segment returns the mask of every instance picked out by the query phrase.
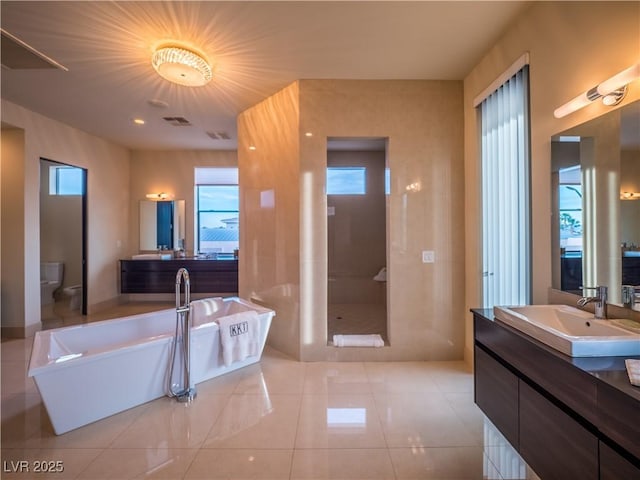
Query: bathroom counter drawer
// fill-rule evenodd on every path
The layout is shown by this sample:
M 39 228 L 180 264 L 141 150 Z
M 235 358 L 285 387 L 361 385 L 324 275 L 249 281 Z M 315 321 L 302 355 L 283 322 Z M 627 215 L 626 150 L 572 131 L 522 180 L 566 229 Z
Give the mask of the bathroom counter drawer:
M 213 260 L 175 259 L 173 260 L 120 260 L 121 293 L 175 293 L 175 279 L 177 271 L 181 268 L 186 268 L 189 273 L 191 293 L 238 293 L 238 260 Z

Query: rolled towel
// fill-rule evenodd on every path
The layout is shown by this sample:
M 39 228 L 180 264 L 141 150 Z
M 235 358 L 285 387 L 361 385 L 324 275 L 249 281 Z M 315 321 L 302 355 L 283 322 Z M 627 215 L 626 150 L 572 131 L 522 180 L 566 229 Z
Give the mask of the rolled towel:
M 632 385 L 640 387 L 640 359 L 625 359 L 625 365 L 627 370 L 628 376 Z
M 384 342 L 379 334 L 351 335 L 342 335 L 338 334 L 333 336 L 333 344 L 337 347 L 384 347 Z

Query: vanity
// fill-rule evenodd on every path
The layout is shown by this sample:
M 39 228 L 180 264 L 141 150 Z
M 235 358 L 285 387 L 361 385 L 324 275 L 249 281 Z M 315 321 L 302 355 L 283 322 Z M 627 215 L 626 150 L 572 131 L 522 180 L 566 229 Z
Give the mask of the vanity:
M 640 388 L 630 384 L 624 365 L 624 358 L 640 358 L 640 355 L 616 357 L 570 357 L 498 320 L 491 309 L 473 309 L 474 326 L 475 402 L 531 467 L 542 479 L 621 480 L 640 478 Z
M 189 273 L 191 293 L 200 293 L 221 294 L 225 293 L 238 294 L 238 259 L 217 260 L 191 258 L 165 260 L 153 259 L 120 260 L 121 293 L 128 294 L 175 293 L 176 273 L 180 268 L 186 268 Z

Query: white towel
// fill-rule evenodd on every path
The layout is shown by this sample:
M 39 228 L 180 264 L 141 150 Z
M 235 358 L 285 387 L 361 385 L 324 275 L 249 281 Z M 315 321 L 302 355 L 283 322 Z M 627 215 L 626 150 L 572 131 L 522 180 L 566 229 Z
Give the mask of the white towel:
M 384 342 L 379 334 L 368 334 L 366 335 L 333 335 L 333 344 L 337 347 L 384 347 Z
M 640 387 L 640 360 L 636 359 L 626 359 L 625 363 L 629 379 L 632 385 Z
M 251 310 L 248 311 L 222 317 L 219 320 L 221 345 L 224 364 L 227 366 L 234 362 L 243 360 L 248 357 L 257 355 L 259 352 L 259 318 L 257 312 Z

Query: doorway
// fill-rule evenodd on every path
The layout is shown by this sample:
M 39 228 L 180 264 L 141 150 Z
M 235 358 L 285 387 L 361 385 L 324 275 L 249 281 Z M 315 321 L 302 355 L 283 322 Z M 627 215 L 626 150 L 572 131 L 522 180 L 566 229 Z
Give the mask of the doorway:
M 50 328 L 69 323 L 81 323 L 87 312 L 87 266 L 86 255 L 87 177 L 86 169 L 44 158 L 40 158 L 40 209 L 41 317 L 44 327 Z M 43 282 L 54 282 L 48 288 L 43 286 Z
M 328 344 L 332 344 L 334 335 L 348 335 L 379 334 L 388 346 L 389 341 L 387 333 L 387 250 L 388 172 L 386 154 L 386 138 L 329 138 L 327 145 L 327 177 L 326 184 L 327 206 L 328 291 L 327 319 Z

